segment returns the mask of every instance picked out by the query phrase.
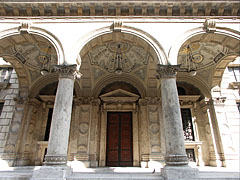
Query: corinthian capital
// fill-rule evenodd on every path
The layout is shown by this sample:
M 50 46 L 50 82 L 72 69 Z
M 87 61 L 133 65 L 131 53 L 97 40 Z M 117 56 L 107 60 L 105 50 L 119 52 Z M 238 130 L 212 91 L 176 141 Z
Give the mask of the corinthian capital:
M 73 79 L 78 78 L 82 77 L 81 76 L 81 73 L 76 69 L 77 65 L 76 64 L 72 65 L 68 65 L 64 64 L 62 65 L 54 65 L 54 71 L 59 73 L 60 75 L 60 77 L 73 78 Z
M 164 65 L 158 64 L 156 72 L 157 72 L 157 78 L 174 78 L 176 77 L 176 73 L 180 70 L 180 65 Z

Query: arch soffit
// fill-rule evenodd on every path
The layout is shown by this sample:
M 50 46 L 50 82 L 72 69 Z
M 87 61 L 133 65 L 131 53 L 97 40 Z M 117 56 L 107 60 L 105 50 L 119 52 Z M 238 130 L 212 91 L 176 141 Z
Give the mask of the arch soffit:
M 167 64 L 167 58 L 166 54 L 163 49 L 160 43 L 153 37 L 149 34 L 143 31 L 136 28 L 131 27 L 127 26 L 122 26 L 121 28 L 121 32 L 124 33 L 133 35 L 140 38 L 152 47 L 156 54 L 158 58 L 159 63 L 162 64 Z M 72 52 L 72 57 L 69 59 L 76 59 L 78 65 L 81 65 L 81 57 L 79 57 L 79 55 L 83 48 L 92 40 L 98 37 L 103 35 L 112 33 L 114 32 L 111 27 L 112 26 L 108 26 L 96 30 L 88 34 L 83 36 L 74 44 Z
M 178 72 L 177 79 L 176 78 L 177 82 L 179 81 L 188 83 L 198 88 L 205 97 L 210 98 L 211 96 L 211 88 L 209 86 L 208 87 L 206 83 L 202 82 L 202 80 L 198 78 L 192 77 L 191 76 L 179 73 Z
M 146 97 L 147 94 L 145 86 L 135 78 L 134 77 L 130 77 L 127 75 L 120 75 L 122 76 L 115 75 L 109 74 L 111 75 L 108 75 L 97 82 L 92 92 L 92 96 L 96 98 L 97 98 L 103 88 L 109 84 L 113 82 L 122 81 L 126 82 L 132 85 L 138 90 L 141 95 L 142 98 Z
M 171 47 L 168 53 L 168 59 L 170 64 L 175 65 L 177 64 L 178 56 L 178 54 L 182 46 L 185 42 L 198 35 L 205 34 L 207 34 L 206 30 L 205 32 L 203 29 L 203 25 L 202 27 L 195 28 L 188 31 L 187 31 L 179 37 Z M 208 34 L 218 34 L 223 35 L 234 38 L 235 39 L 240 39 L 240 32 L 238 32 L 229 28 L 217 27 L 216 26 L 216 31 L 215 31 L 212 33 L 208 33 Z
M 51 73 L 49 74 L 44 76 L 40 76 L 39 78 L 35 80 L 29 91 L 29 98 L 34 98 L 39 94 L 40 90 L 49 84 L 54 82 L 58 82 L 59 76 L 59 74 L 57 73 Z M 75 82 L 75 86 L 74 87 L 76 91 L 74 92 L 76 92 L 76 96 L 78 96 L 79 97 L 81 93 L 81 89 L 79 84 L 76 80 Z
M 12 65 L 16 73 L 18 78 L 19 88 L 20 91 L 27 91 L 29 86 L 29 74 L 28 72 L 22 64 L 18 62 L 16 58 L 12 56 L 8 55 L 3 55 L 5 56 L 0 56 L 2 57 L 8 62 Z
M 29 24 L 29 28 L 25 31 L 22 32 L 22 34 L 32 34 L 40 36 L 43 38 L 44 38 L 52 44 L 55 49 L 57 54 L 58 64 L 63 64 L 65 61 L 65 55 L 63 47 L 60 41 L 55 35 L 48 31 L 44 29 L 38 27 L 30 26 Z M 21 25 L 14 28 L 4 30 L 0 32 L 0 41 L 4 38 L 13 36 L 14 35 L 20 35 L 21 33 Z
M 54 35 L 47 31 L 43 29 L 34 27 L 33 26 L 29 27 L 26 31 L 22 32 L 21 31 L 21 24 L 20 26 L 2 31 L 0 33 L 0 42 L 7 39 L 18 36 L 24 37 L 22 36 L 38 36 L 44 39 L 51 44 L 54 48 L 56 52 L 57 56 L 56 60 L 57 64 L 61 64 L 64 63 L 64 52 L 60 41 Z M 0 54 L 6 61 L 11 63 L 11 64 L 14 68 L 18 76 L 19 84 L 19 88 L 23 87 L 29 89 L 36 79 L 32 79 L 32 73 L 30 73 L 30 69 L 22 63 L 15 57 L 11 54 L 11 55 L 4 53 Z M 20 44 L 24 41 L 17 42 L 16 40 L 16 44 L 12 44 L 12 46 L 16 46 L 19 42 Z M 37 78 L 41 78 L 40 72 Z

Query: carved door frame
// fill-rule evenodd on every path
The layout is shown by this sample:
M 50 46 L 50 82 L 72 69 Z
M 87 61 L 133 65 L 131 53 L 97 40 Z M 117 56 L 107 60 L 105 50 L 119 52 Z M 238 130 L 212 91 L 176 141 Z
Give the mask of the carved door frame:
M 101 109 L 100 134 L 100 140 L 99 161 L 99 166 L 101 167 L 105 167 L 106 165 L 106 155 L 107 133 L 107 113 L 110 112 L 132 112 L 132 127 L 133 133 L 132 131 L 133 141 L 133 165 L 134 167 L 138 167 L 140 166 L 139 147 L 139 119 L 137 110 L 138 110 L 136 103 L 136 102 L 139 98 L 139 96 L 132 93 L 127 92 L 123 90 L 114 90 L 116 91 L 112 92 L 100 96 L 100 98 L 103 102 Z M 119 93 L 124 94 L 126 94 L 126 96 L 120 97 L 114 97 L 114 95 Z

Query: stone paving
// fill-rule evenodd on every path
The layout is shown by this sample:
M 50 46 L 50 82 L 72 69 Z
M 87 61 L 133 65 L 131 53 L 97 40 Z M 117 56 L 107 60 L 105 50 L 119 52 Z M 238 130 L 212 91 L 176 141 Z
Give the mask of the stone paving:
M 81 169 L 75 168 L 73 170 L 73 174 L 66 180 L 106 180 L 138 180 L 164 180 L 160 175 L 160 170 L 156 170 L 153 174 L 153 169 L 147 168 L 142 168 L 130 167 L 126 168 L 120 167 L 106 167 L 102 168 L 79 168 Z M 199 180 L 240 180 L 240 173 L 238 169 L 217 168 L 213 167 L 198 167 L 199 171 Z M 35 166 L 27 166 L 25 167 L 20 167 L 0 168 L 0 180 L 30 180 L 31 177 L 34 170 L 41 168 L 39 166 L 33 167 Z M 190 180 L 189 178 L 185 180 Z

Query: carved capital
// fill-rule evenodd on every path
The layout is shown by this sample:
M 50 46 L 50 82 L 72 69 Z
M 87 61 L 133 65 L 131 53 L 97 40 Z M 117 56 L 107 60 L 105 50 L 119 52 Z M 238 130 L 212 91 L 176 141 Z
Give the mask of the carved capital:
M 177 73 L 180 69 L 180 65 L 164 65 L 158 64 L 156 72 L 157 72 L 157 77 L 158 79 L 163 78 L 175 78 Z
M 147 104 L 150 105 L 156 105 L 160 104 L 161 100 L 160 97 L 146 97 L 145 99 L 147 100 Z
M 93 101 L 93 97 L 80 97 L 76 99 L 74 99 L 74 103 L 77 105 L 90 105 Z
M 204 25 L 203 29 L 207 32 L 212 32 L 216 31 L 216 21 L 212 19 L 206 19 L 203 25 Z
M 95 106 L 99 106 L 101 104 L 101 100 L 99 99 L 93 99 L 92 101 L 92 105 Z
M 76 78 L 78 79 L 83 75 L 76 69 L 77 65 L 76 64 L 72 65 L 68 65 L 65 64 L 61 65 L 54 65 L 54 71 L 59 73 L 60 74 L 60 78 L 70 78 L 74 79 Z
M 139 103 L 140 106 L 146 106 L 147 104 L 147 100 L 145 99 L 139 99 L 138 103 Z

